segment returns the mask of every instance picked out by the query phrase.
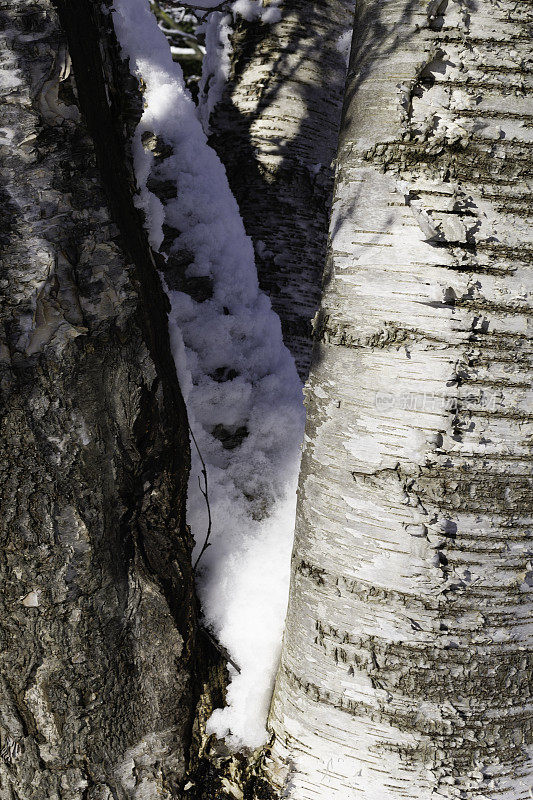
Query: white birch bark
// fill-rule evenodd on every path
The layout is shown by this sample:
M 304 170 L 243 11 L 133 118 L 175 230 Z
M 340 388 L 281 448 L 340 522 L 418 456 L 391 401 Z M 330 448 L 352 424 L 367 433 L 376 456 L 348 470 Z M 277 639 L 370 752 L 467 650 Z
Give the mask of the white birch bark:
M 311 322 L 318 306 L 321 276 L 326 255 L 328 222 L 333 184 L 333 161 L 336 151 L 347 65 L 345 40 L 351 29 L 353 18 L 353 0 L 284 0 L 279 5 L 281 20 L 274 24 L 240 20 L 233 35 L 229 81 L 209 121 L 213 134 L 210 141 L 223 161 L 247 231 L 254 242 L 259 279 L 281 319 L 285 342 L 294 356 L 302 379 L 307 377 L 312 349 Z
M 530 195 L 528 150 L 532 115 L 528 69 L 530 4 L 502 0 L 408 1 L 360 0 L 358 9 L 336 179 L 327 282 L 316 327 L 317 349 L 307 390 L 308 424 L 300 481 L 290 601 L 282 657 L 269 720 L 275 738 L 267 765 L 272 780 L 293 800 L 382 800 L 450 798 L 522 800 L 531 797 L 531 622 L 533 573 L 529 527 L 531 520 L 531 231 L 525 224 Z

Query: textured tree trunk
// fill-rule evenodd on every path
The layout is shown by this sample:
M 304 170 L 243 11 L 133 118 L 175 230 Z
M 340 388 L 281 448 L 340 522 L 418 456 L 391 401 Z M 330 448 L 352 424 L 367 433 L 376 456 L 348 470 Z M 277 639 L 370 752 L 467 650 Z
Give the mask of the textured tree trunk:
M 209 121 L 213 133 L 210 141 L 224 164 L 247 231 L 254 242 L 259 279 L 262 287 L 270 296 L 275 310 L 281 318 L 285 342 L 295 357 L 300 376 L 307 377 L 312 347 L 311 322 L 318 305 L 321 276 L 326 255 L 328 221 L 333 181 L 333 160 L 336 149 L 347 63 L 340 38 L 350 33 L 353 17 L 353 0 L 285 0 L 280 4 L 281 20 L 275 24 L 240 20 L 233 35 L 230 76 L 222 96 Z
M 290 601 L 282 657 L 270 717 L 274 740 L 268 767 L 272 780 L 292 799 L 382 800 L 450 798 L 522 800 L 532 794 L 531 627 L 533 573 L 528 525 L 531 521 L 532 363 L 531 327 L 531 240 L 525 217 L 531 192 L 527 143 L 531 136 L 532 103 L 527 99 L 531 4 L 504 0 L 360 1 L 358 8 L 337 170 L 326 286 L 316 327 L 316 357 L 307 389 L 308 425 L 300 482 Z
M 1 379 L 3 409 L 1 444 L 2 545 L 1 570 L 0 799 L 8 800 L 103 800 L 148 797 L 177 798 L 186 766 L 195 700 L 191 674 L 194 645 L 195 607 L 190 561 L 191 541 L 183 519 L 189 457 L 186 415 L 169 346 L 166 303 L 138 211 L 133 206 L 134 181 L 125 144 L 125 131 L 136 124 L 142 100 L 123 67 L 101 2 L 57 1 L 61 25 L 49 0 L 15 0 L 2 8 L 1 137 L 2 246 Z M 69 76 L 71 56 L 77 83 Z

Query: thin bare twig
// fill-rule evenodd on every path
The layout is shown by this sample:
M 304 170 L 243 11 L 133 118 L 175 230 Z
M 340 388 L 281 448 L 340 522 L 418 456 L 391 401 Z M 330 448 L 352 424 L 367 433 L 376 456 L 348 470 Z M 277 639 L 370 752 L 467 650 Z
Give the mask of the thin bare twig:
M 204 480 L 204 488 L 201 487 L 200 476 L 198 476 L 199 486 L 206 502 L 208 514 L 208 528 L 204 543 L 193 567 L 193 572 L 195 572 L 198 564 L 204 552 L 210 545 L 209 539 L 211 531 L 212 523 L 211 513 L 208 495 L 207 470 L 206 465 L 200 450 L 193 432 L 189 424 L 189 431 L 195 446 L 202 465 L 202 473 Z M 201 626 L 201 631 L 211 642 L 215 647 L 234 668 L 240 674 L 241 670 L 238 664 L 232 658 L 227 650 L 211 633 L 206 627 Z
M 206 536 L 201 550 L 193 566 L 193 572 L 196 572 L 198 564 L 204 552 L 210 545 L 209 539 L 210 537 L 212 526 L 212 521 L 211 512 L 208 494 L 208 482 L 206 465 L 191 427 L 189 426 L 189 431 L 195 446 L 202 465 L 202 474 L 204 481 L 204 487 L 202 487 L 199 475 L 198 480 L 200 490 L 205 500 L 208 514 L 208 524 Z
M 208 496 L 207 472 L 206 465 L 200 450 L 193 432 L 189 424 L 189 431 L 199 456 L 202 466 L 202 473 L 204 480 L 204 488 L 202 488 L 200 481 L 200 476 L 198 476 L 199 486 L 206 502 L 208 514 L 208 528 L 204 543 L 193 567 L 193 572 L 195 572 L 200 559 L 205 551 L 210 545 L 209 539 L 211 531 L 212 522 L 210 506 Z M 233 659 L 227 650 L 211 633 L 205 626 L 201 626 L 201 631 L 210 641 L 214 646 L 234 668 L 240 675 L 241 671 L 239 666 Z
M 201 626 L 201 631 L 212 644 L 234 668 L 240 675 L 241 669 L 237 663 L 233 659 L 227 650 L 211 633 L 205 626 Z

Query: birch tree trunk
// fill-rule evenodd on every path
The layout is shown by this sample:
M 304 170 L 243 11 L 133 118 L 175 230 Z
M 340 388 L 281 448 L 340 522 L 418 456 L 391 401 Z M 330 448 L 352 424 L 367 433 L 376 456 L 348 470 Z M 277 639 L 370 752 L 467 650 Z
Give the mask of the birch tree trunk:
M 184 519 L 189 453 L 186 415 L 169 346 L 165 298 L 133 199 L 135 185 L 123 134 L 140 115 L 141 103 L 120 60 L 108 17 L 99 2 L 58 1 L 62 27 L 49 0 L 15 0 L 2 8 L 1 135 L 2 246 L 1 375 L 3 415 L 1 442 L 2 550 L 1 571 L 0 796 L 1 800 L 122 800 L 144 797 L 177 798 L 186 766 L 195 701 L 191 675 L 194 650 L 195 608 L 190 560 L 192 543 Z M 69 74 L 72 57 L 77 84 Z
M 254 242 L 259 279 L 281 319 L 285 342 L 293 354 L 301 377 L 307 377 L 312 347 L 311 320 L 318 306 L 321 275 L 326 254 L 328 222 L 333 182 L 333 161 L 336 150 L 347 64 L 341 37 L 350 33 L 353 17 L 353 0 L 285 0 L 280 5 L 281 19 L 276 25 L 240 19 L 232 38 L 230 75 L 222 96 L 210 119 L 212 134 L 210 142 L 225 165 L 232 191 L 238 202 L 247 232 Z
M 270 716 L 274 740 L 267 766 L 273 782 L 294 800 L 397 800 L 529 798 L 533 786 L 531 696 L 532 677 L 531 444 L 532 440 L 531 235 L 526 218 L 530 200 L 531 76 L 529 58 L 531 5 L 510 0 L 360 0 L 358 6 L 337 169 L 326 285 L 316 326 L 316 352 L 307 390 L 308 424 L 300 481 L 290 600 L 282 656 Z

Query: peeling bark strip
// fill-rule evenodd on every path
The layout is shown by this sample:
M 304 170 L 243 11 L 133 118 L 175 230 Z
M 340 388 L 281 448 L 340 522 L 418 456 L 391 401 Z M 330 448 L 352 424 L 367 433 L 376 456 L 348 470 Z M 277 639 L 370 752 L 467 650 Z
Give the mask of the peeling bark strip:
M 281 21 L 273 25 L 239 20 L 232 41 L 232 61 L 229 81 L 210 121 L 213 134 L 210 141 L 224 164 L 248 234 L 254 242 L 259 279 L 281 320 L 285 342 L 294 357 L 302 380 L 308 376 L 311 352 L 311 322 L 319 302 L 320 282 L 326 255 L 328 221 L 333 184 L 333 162 L 339 129 L 347 59 L 340 38 L 351 30 L 354 4 L 349 0 L 285 0 L 280 5 Z
M 307 390 L 307 443 L 301 470 L 291 593 L 282 658 L 270 719 L 275 738 L 268 771 L 286 797 L 301 800 L 324 798 L 379 800 L 450 798 L 522 800 L 531 796 L 532 569 L 531 516 L 532 368 L 531 321 L 531 229 L 525 224 L 531 193 L 530 2 L 445 0 L 368 0 L 359 2 L 336 180 L 327 281 L 316 331 L 316 357 Z
M 184 774 L 194 706 L 191 672 L 195 608 L 190 560 L 192 543 L 183 519 L 189 457 L 186 417 L 170 353 L 164 299 L 139 216 L 132 203 L 134 183 L 123 139 L 123 127 L 136 123 L 141 100 L 123 84 L 125 74 L 99 2 L 58 3 L 63 30 L 48 0 L 18 0 L 0 9 L 2 28 L 1 228 L 3 258 L 0 362 L 3 411 L 1 447 L 1 570 L 0 800 L 122 800 L 141 796 L 176 797 Z M 70 75 L 70 55 L 76 72 L 76 87 Z M 93 141 L 80 119 L 79 104 Z

